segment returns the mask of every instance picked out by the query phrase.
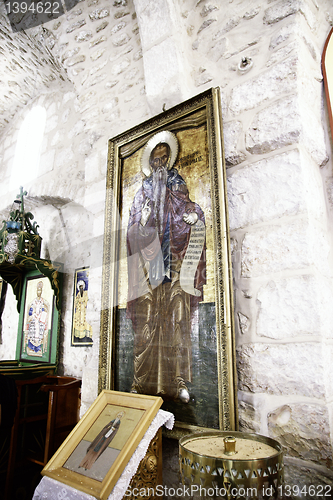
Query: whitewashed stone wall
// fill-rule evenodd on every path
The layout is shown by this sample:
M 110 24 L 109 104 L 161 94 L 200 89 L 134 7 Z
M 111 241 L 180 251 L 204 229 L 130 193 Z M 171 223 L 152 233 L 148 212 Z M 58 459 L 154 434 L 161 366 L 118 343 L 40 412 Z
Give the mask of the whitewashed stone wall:
M 37 103 L 46 107 L 47 122 L 38 177 L 24 187 L 29 191 L 29 200 L 44 239 L 44 255 L 65 261 L 65 279 L 61 347 L 61 369 L 63 373 L 83 377 L 82 414 L 97 396 L 98 348 L 107 139 L 153 115 L 212 86 L 220 86 L 222 96 L 234 282 L 240 428 L 276 437 L 286 449 L 287 483 L 301 485 L 331 484 L 333 422 L 332 241 L 333 180 L 330 139 L 320 63 L 324 42 L 333 23 L 333 6 L 329 0 L 215 0 L 209 1 L 175 0 L 82 0 L 66 16 L 23 34 L 11 35 L 11 45 L 30 46 L 29 59 L 40 60 L 41 51 L 48 51 L 40 73 L 55 78 L 37 78 L 25 90 L 26 100 L 11 111 L 10 119 L 3 123 L 0 151 L 2 176 L 0 209 L 6 214 L 16 193 L 7 192 L 19 127 L 30 108 Z M 83 265 L 91 265 L 91 289 L 88 313 L 95 339 L 93 348 L 71 348 L 70 343 L 74 269 Z M 9 294 L 3 319 L 4 327 L 0 358 L 13 357 L 16 326 L 14 298 Z M 176 447 L 168 446 L 165 482 L 178 482 Z M 2 49 L 8 50 L 8 38 L 1 38 Z

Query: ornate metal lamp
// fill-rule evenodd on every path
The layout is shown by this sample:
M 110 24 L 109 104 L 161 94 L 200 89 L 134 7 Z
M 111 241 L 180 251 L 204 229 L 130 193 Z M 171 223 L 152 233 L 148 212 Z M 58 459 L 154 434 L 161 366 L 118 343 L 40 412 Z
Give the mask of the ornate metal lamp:
M 35 216 L 30 212 L 25 212 L 24 207 L 24 197 L 28 194 L 20 186 L 20 192 L 13 204 L 12 210 L 9 215 L 9 219 L 3 222 L 3 226 L 0 232 L 0 264 L 6 262 L 13 264 L 19 261 L 18 257 L 29 257 L 40 258 L 40 253 L 42 239 L 38 233 L 38 226 L 36 222 L 31 223 Z
M 26 272 L 31 270 L 38 269 L 41 273 L 49 278 L 53 290 L 56 296 L 56 307 L 60 310 L 61 296 L 60 278 L 61 264 L 56 263 L 40 258 L 41 247 L 42 239 L 38 232 L 38 225 L 35 220 L 33 223 L 34 215 L 30 212 L 25 212 L 24 203 L 24 197 L 28 194 L 20 186 L 20 191 L 13 203 L 13 206 L 8 219 L 3 221 L 3 226 L 0 231 L 0 274 L 6 282 L 10 283 L 17 300 L 17 308 L 20 312 L 20 307 L 23 277 Z

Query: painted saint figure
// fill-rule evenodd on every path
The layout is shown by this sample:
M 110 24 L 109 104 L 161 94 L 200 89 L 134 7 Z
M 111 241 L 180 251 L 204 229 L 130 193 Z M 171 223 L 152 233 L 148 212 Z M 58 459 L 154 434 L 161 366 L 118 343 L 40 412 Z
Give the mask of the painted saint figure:
M 85 288 L 85 284 L 84 280 L 78 280 L 77 287 L 78 291 L 75 298 L 74 307 L 74 336 L 76 342 L 91 342 L 92 338 L 92 329 L 91 325 L 87 322 L 86 317 L 86 312 L 88 300 L 88 292 Z
M 203 300 L 203 286 L 205 282 L 205 223 L 204 214 L 199 205 L 191 201 L 186 183 L 173 166 L 178 153 L 178 141 L 175 135 L 167 130 L 156 134 L 148 142 L 142 154 L 141 165 L 145 177 L 141 187 L 135 195 L 130 214 L 127 235 L 128 261 L 128 292 L 127 315 L 131 320 L 135 334 L 134 345 L 134 376 L 132 392 L 152 394 L 177 399 L 185 403 L 189 401 L 190 397 L 187 383 L 191 381 L 192 354 L 191 349 L 191 321 L 200 301 Z M 191 286 L 184 286 L 192 281 Z
M 87 470 L 91 469 L 92 466 L 99 457 L 109 445 L 114 438 L 117 433 L 121 423 L 121 419 L 125 414 L 124 410 L 117 414 L 115 419 L 111 420 L 99 433 L 89 446 L 88 446 L 86 454 L 82 461 L 80 462 L 79 467 L 83 467 Z
M 27 332 L 27 347 L 34 353 L 31 355 L 42 355 L 47 348 L 47 342 L 49 309 L 49 303 L 42 297 L 43 283 L 44 282 L 40 281 L 37 284 L 37 297 L 32 301 L 28 307 L 28 316 L 26 328 Z

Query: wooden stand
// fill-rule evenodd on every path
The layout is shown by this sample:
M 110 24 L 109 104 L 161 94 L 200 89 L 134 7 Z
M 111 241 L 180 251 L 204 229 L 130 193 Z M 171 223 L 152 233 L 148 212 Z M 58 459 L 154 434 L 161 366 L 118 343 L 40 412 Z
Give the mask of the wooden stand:
M 15 469 L 28 460 L 37 464 L 44 466 L 59 446 L 79 420 L 80 391 L 81 381 L 71 377 L 63 377 L 50 375 L 25 380 L 16 380 L 18 395 L 18 403 L 11 434 L 4 500 L 12 500 L 11 493 Z

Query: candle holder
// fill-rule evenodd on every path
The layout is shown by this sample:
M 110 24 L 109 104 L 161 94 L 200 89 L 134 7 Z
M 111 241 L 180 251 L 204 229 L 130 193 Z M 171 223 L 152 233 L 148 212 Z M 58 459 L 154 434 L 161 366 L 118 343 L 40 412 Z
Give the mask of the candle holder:
M 283 453 L 281 445 L 275 440 L 261 435 L 234 431 L 209 431 L 195 433 L 182 437 L 179 442 L 179 454 L 180 470 L 183 484 L 191 487 L 191 492 L 212 497 L 221 497 L 228 500 L 239 499 L 262 499 L 279 498 L 282 492 L 284 477 Z

